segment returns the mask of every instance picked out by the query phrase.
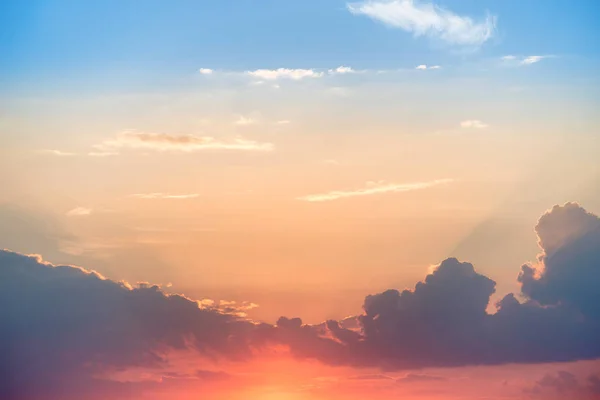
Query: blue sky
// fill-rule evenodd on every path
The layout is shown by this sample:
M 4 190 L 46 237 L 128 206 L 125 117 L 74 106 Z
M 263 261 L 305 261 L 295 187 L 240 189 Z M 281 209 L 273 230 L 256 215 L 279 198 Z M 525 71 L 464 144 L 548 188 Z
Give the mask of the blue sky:
M 482 22 L 487 13 L 498 18 L 493 36 L 476 49 L 465 49 L 423 37 L 415 39 L 410 32 L 393 28 L 366 16 L 351 14 L 346 1 L 330 0 L 285 1 L 277 0 L 251 1 L 246 0 L 196 1 L 79 1 L 21 1 L 7 0 L 0 5 L 0 49 L 3 55 L 0 70 L 3 85 L 25 88 L 75 83 L 86 86 L 120 86 L 137 82 L 142 85 L 177 81 L 203 66 L 224 70 L 241 70 L 263 68 L 329 68 L 335 65 L 350 65 L 354 68 L 400 68 L 423 64 L 458 64 L 507 55 L 557 55 L 570 60 L 569 65 L 575 69 L 563 73 L 583 73 L 596 66 L 599 51 L 597 18 L 600 5 L 594 1 L 539 0 L 517 1 L 495 0 L 445 0 L 436 4 L 458 15 Z M 562 70 L 564 63 L 553 63 Z

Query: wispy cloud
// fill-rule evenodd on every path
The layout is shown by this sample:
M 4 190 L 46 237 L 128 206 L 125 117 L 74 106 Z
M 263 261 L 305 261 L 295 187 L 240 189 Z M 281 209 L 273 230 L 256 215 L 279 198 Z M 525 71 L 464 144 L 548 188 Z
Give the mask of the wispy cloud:
M 427 36 L 455 45 L 470 46 L 480 46 L 494 35 L 496 22 L 496 17 L 489 15 L 480 21 L 475 21 L 471 17 L 459 15 L 429 2 L 417 0 L 368 0 L 360 2 L 351 3 L 347 5 L 349 11 L 356 15 L 364 15 L 394 28 L 399 28 L 411 33 L 416 37 Z
M 505 64 L 515 66 L 526 66 L 534 64 L 546 59 L 556 57 L 552 55 L 538 55 L 524 56 L 507 55 L 500 58 Z
M 102 151 L 98 151 L 100 152 L 90 152 L 89 151 L 88 156 L 95 157 L 104 157 L 115 156 L 119 154 L 118 152 Z
M 214 71 L 213 69 L 205 68 L 201 68 L 197 71 L 201 74 L 204 75 L 210 75 L 214 73 Z
M 489 125 L 482 122 L 483 121 L 477 120 L 465 120 L 460 123 L 461 128 L 472 129 L 484 129 L 489 127 Z
M 229 140 L 222 140 L 207 136 L 181 135 L 174 135 L 163 133 L 149 133 L 129 130 L 120 133 L 114 138 L 107 140 L 100 144 L 94 147 L 103 152 L 109 152 L 121 148 L 143 149 L 161 151 L 174 151 L 189 152 L 209 150 L 252 151 L 272 151 L 274 147 L 273 143 L 259 142 L 241 138 L 237 138 Z
M 318 72 L 313 69 L 294 69 L 280 68 L 278 69 L 261 69 L 245 72 L 251 77 L 263 80 L 275 80 L 282 79 L 301 80 L 307 78 L 319 78 L 324 76 L 324 72 Z
M 280 125 L 287 125 L 291 123 L 291 121 L 287 120 L 280 120 L 275 122 L 277 123 L 275 124 Z
M 257 123 L 257 120 L 250 117 L 245 117 L 241 115 L 234 121 L 235 126 L 236 125 L 243 126 L 252 125 Z
M 70 217 L 77 217 L 88 216 L 92 213 L 92 209 L 91 208 L 81 207 L 77 207 L 67 212 L 66 215 Z
M 434 70 L 441 69 L 441 66 L 438 65 L 428 66 L 424 64 L 420 64 L 422 65 L 418 65 L 415 69 L 420 70 Z
M 169 199 L 180 200 L 191 199 L 199 197 L 199 194 L 195 193 L 183 194 L 176 194 L 162 193 L 159 192 L 155 193 L 143 193 L 133 194 L 128 197 L 143 199 Z
M 446 184 L 453 182 L 453 179 L 440 179 L 432 181 L 411 183 L 401 183 L 403 184 L 380 182 L 368 182 L 366 187 L 360 189 L 339 191 L 333 191 L 320 194 L 316 194 L 300 197 L 297 199 L 299 200 L 311 202 L 317 202 L 330 201 L 339 199 L 352 197 L 373 195 L 386 193 L 399 192 L 405 192 L 424 189 L 439 185 Z
M 72 156 L 76 155 L 75 153 L 52 149 L 42 149 L 44 150 L 39 150 L 38 153 L 52 155 L 62 157 Z

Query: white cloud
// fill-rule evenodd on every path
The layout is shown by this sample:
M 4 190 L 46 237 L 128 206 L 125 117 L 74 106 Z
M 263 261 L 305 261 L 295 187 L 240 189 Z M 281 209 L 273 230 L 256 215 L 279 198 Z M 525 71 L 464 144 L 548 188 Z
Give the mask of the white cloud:
M 90 208 L 81 207 L 77 207 L 67 212 L 66 215 L 71 217 L 75 217 L 88 216 L 92 213 L 92 209 Z
M 529 56 L 525 58 L 521 61 L 522 66 L 523 65 L 530 65 L 538 62 L 544 59 L 550 57 L 548 56 Z
M 298 200 L 313 202 L 317 202 L 330 201 L 344 198 L 379 194 L 397 192 L 404 192 L 424 189 L 439 185 L 453 182 L 453 179 L 441 179 L 427 182 L 407 183 L 402 184 L 379 182 L 368 182 L 365 188 L 343 191 L 333 191 L 325 193 L 305 196 L 298 198 Z
M 106 151 L 102 152 L 90 152 L 89 151 L 88 156 L 97 157 L 104 157 L 115 156 L 119 154 L 118 152 L 113 152 Z
M 327 72 L 332 75 L 339 74 L 345 74 L 356 73 L 357 71 L 350 67 L 342 66 L 339 67 L 335 69 L 331 69 Z
M 538 55 L 524 56 L 507 55 L 500 58 L 505 64 L 515 66 L 526 66 L 534 64 L 546 59 L 555 57 L 552 55 Z
M 272 70 L 266 69 L 260 69 L 253 71 L 247 71 L 246 73 L 251 77 L 263 80 L 272 80 L 283 79 L 300 80 L 306 78 L 319 78 L 325 75 L 323 72 L 318 72 L 312 69 L 292 69 L 280 68 Z
M 161 151 L 172 151 L 189 152 L 211 150 L 250 151 L 272 151 L 274 147 L 273 143 L 261 142 L 240 138 L 226 140 L 222 140 L 207 136 L 181 135 L 174 135 L 162 133 L 150 133 L 128 130 L 119 134 L 115 137 L 95 146 L 99 150 L 103 152 L 109 152 L 121 148 L 143 149 Z
M 199 71 L 200 74 L 206 75 L 210 75 L 214 73 L 214 70 L 207 68 L 200 68 Z
M 418 65 L 415 69 L 420 70 L 436 70 L 441 68 L 441 66 L 437 65 L 432 66 L 428 66 L 424 64 L 420 64 L 422 65 Z
M 39 153 L 52 155 L 61 157 L 72 156 L 76 155 L 75 153 L 60 151 L 62 150 L 48 149 L 38 150 Z
M 488 127 L 489 127 L 489 125 L 482 122 L 483 121 L 477 120 L 465 120 L 460 123 L 460 126 L 463 128 L 484 129 Z
M 180 194 L 158 193 L 139 193 L 137 194 L 133 194 L 129 196 L 132 197 L 142 199 L 169 199 L 182 200 L 196 198 L 200 195 L 196 193 L 186 194 Z
M 278 125 L 287 125 L 291 123 L 291 121 L 287 120 L 280 120 L 275 123 Z
M 475 21 L 467 16 L 462 16 L 428 2 L 419 0 L 367 0 L 346 5 L 350 12 L 356 15 L 364 15 L 392 27 L 399 28 L 412 33 L 415 37 L 426 36 L 438 39 L 454 45 L 473 46 L 480 46 L 492 37 L 495 31 L 496 18 L 489 15 L 481 21 Z
M 249 117 L 245 117 L 240 115 L 234 122 L 235 125 L 244 126 L 256 124 L 258 122 L 254 119 Z

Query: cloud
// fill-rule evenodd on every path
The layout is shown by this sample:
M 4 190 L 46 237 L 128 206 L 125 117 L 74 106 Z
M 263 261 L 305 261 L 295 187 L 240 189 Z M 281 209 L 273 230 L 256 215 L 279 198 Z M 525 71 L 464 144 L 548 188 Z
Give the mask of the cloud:
M 214 71 L 213 69 L 205 68 L 201 68 L 197 71 L 201 74 L 204 75 L 210 75 L 214 73 Z
M 251 77 L 260 79 L 265 80 L 275 80 L 282 79 L 301 80 L 307 78 L 320 78 L 324 76 L 324 72 L 318 72 L 312 69 L 294 69 L 281 68 L 272 70 L 266 69 L 261 69 L 245 72 Z
M 415 69 L 420 70 L 432 70 L 441 69 L 441 66 L 437 65 L 432 66 L 428 66 L 424 64 L 420 64 L 422 65 L 418 65 Z
M 350 67 L 345 66 L 341 66 L 335 69 L 331 69 L 327 72 L 331 75 L 341 75 L 345 74 L 356 73 L 357 71 Z
M 65 157 L 77 155 L 75 153 L 52 149 L 44 149 L 38 151 L 39 153 L 57 156 L 61 157 Z
M 477 120 L 465 120 L 460 123 L 461 128 L 474 129 L 484 129 L 489 127 L 489 125 L 482 122 L 483 121 Z
M 439 367 L 495 365 L 511 363 L 543 363 L 598 359 L 600 353 L 600 219 L 573 202 L 553 208 L 541 217 L 536 227 L 541 253 L 536 266 L 525 265 L 519 277 L 522 292 L 505 296 L 497 305 L 497 313 L 488 313 L 490 298 L 495 291 L 496 283 L 476 270 L 472 264 L 448 257 L 411 289 L 391 289 L 365 297 L 362 314 L 342 321 L 330 320 L 318 325 L 304 324 L 300 318 L 281 317 L 275 325 L 255 323 L 243 318 L 247 310 L 257 307 L 254 303 L 196 301 L 183 296 L 166 294 L 157 285 L 115 282 L 92 271 L 70 266 L 55 266 L 45 262 L 38 256 L 28 256 L 8 251 L 0 251 L 0 314 L 3 320 L 0 335 L 0 399 L 65 399 L 92 398 L 101 379 L 104 388 L 117 384 L 107 380 L 111 372 L 123 372 L 138 368 L 151 369 L 170 376 L 184 376 L 172 364 L 171 352 L 188 353 L 195 356 L 195 370 L 210 371 L 207 359 L 228 362 L 245 361 L 274 345 L 301 359 L 314 359 L 329 365 L 377 368 L 386 371 Z M 592 376 L 583 383 L 567 373 L 541 378 L 531 393 L 554 391 L 562 390 L 572 398 L 586 399 L 582 394 L 600 390 L 600 377 Z M 399 382 L 422 382 L 438 378 L 424 374 L 408 373 Z M 48 397 L 60 390 L 88 390 L 87 395 Z M 103 398 L 116 398 L 105 394 Z
M 334 191 L 321 194 L 308 195 L 298 198 L 299 200 L 311 202 L 317 202 L 328 201 L 351 197 L 372 195 L 396 192 L 403 192 L 424 189 L 439 185 L 453 182 L 453 179 L 440 179 L 433 181 L 401 184 L 380 182 L 368 182 L 367 187 L 361 189 L 342 191 Z
M 393 28 L 399 28 L 411 33 L 416 37 L 427 36 L 454 45 L 477 47 L 489 40 L 495 34 L 496 17 L 489 15 L 481 21 L 474 21 L 471 17 L 459 15 L 428 2 L 417 0 L 367 0 L 361 2 L 351 3 L 347 5 L 349 11 L 356 15 L 364 15 Z
M 551 55 L 539 55 L 523 56 L 507 55 L 500 58 L 506 65 L 519 66 L 526 66 L 534 64 L 546 59 L 555 57 Z
M 164 294 L 157 285 L 141 284 L 135 286 L 107 279 L 95 272 L 72 266 L 56 266 L 43 262 L 39 256 L 27 256 L 7 251 L 0 251 L 0 314 L 3 318 L 0 333 L 0 349 L 2 353 L 0 364 L 0 399 L 91 398 L 102 376 L 129 368 L 168 369 L 170 364 L 169 351 L 190 351 L 200 356 L 217 357 L 230 360 L 242 360 L 251 356 L 250 337 L 239 339 L 256 326 L 237 317 L 209 307 L 201 308 L 197 302 L 183 296 Z M 88 390 L 85 395 L 68 396 L 62 391 Z
M 587 212 L 576 203 L 568 203 L 563 206 L 556 206 L 540 218 L 536 228 L 542 252 L 539 257 L 540 265 L 534 266 L 529 264 L 523 266 L 519 279 L 522 284 L 523 294 L 545 306 L 565 306 L 573 307 L 587 317 L 600 322 L 600 217 Z
M 88 216 L 92 213 L 92 209 L 90 208 L 82 207 L 78 207 L 71 210 L 66 213 L 67 216 L 76 217 L 84 216 Z
M 423 382 L 442 381 L 446 379 L 440 376 L 423 374 L 411 373 L 397 379 L 396 381 L 399 383 L 408 383 Z
M 600 375 L 591 375 L 582 383 L 576 375 L 567 371 L 559 371 L 555 374 L 546 374 L 530 388 L 525 388 L 524 392 L 531 395 L 536 398 L 541 398 L 546 400 L 551 399 L 565 399 L 592 400 L 600 398 Z
M 184 194 L 179 194 L 157 193 L 139 193 L 137 194 L 133 194 L 129 196 L 132 197 L 142 199 L 171 199 L 182 200 L 196 198 L 200 195 L 196 193 Z
M 277 123 L 275 124 L 280 125 L 287 125 L 291 123 L 291 121 L 287 120 L 280 120 L 275 122 Z
M 117 152 L 113 152 L 106 151 L 102 152 L 90 152 L 89 151 L 88 156 L 97 157 L 106 157 L 119 155 L 119 153 Z
M 254 119 L 249 117 L 245 117 L 240 115 L 234 122 L 235 125 L 244 126 L 252 125 L 257 123 L 258 122 Z
M 150 133 L 128 130 L 119 134 L 114 138 L 105 141 L 95 147 L 102 151 L 111 151 L 122 148 L 142 149 L 160 151 L 170 151 L 189 152 L 213 150 L 240 151 L 272 151 L 275 146 L 271 143 L 259 142 L 241 138 L 237 138 L 229 140 L 221 140 L 208 136 L 180 135 L 174 135 L 163 133 Z

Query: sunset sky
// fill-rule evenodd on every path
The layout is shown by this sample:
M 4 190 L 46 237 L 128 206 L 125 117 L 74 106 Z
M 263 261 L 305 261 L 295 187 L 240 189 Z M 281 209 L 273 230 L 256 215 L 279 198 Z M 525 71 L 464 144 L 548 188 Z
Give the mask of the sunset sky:
M 216 0 L 132 1 L 4 0 L 0 6 L 0 250 L 0 307 L 0 398 L 9 400 L 188 399 L 228 400 L 447 399 L 600 399 L 600 152 L 600 3 L 593 0 L 303 0 Z

